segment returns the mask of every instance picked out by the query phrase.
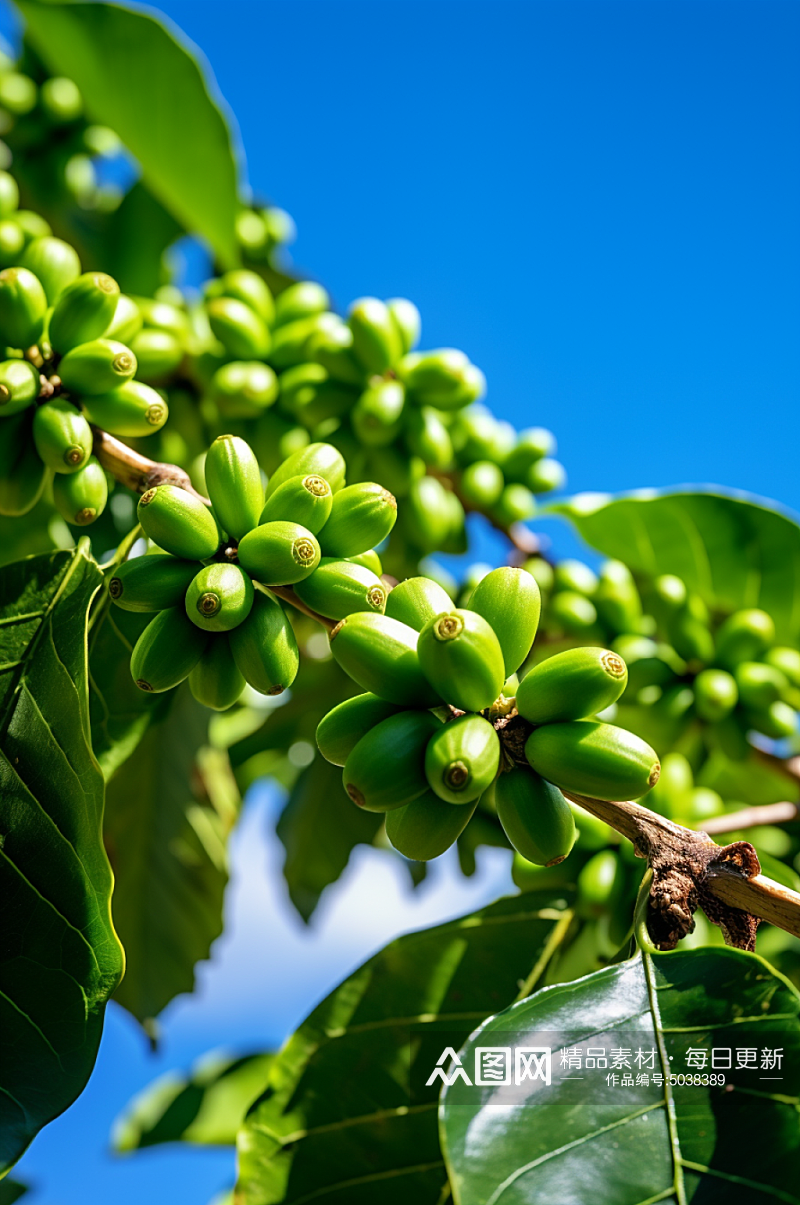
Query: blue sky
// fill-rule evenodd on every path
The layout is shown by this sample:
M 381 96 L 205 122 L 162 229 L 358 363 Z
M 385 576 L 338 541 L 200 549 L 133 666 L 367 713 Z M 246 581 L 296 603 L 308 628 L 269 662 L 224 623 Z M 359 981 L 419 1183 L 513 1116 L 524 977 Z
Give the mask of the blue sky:
M 173 0 L 161 6 L 204 51 L 240 125 L 253 189 L 291 211 L 299 228 L 295 262 L 326 283 L 342 307 L 359 294 L 409 295 L 422 309 L 424 344 L 462 346 L 488 375 L 490 405 L 518 426 L 545 425 L 555 430 L 572 491 L 712 483 L 749 490 L 800 510 L 797 453 L 800 431 L 800 5 L 772 0 L 493 0 L 486 2 L 354 0 Z M 309 935 L 287 909 L 278 877 L 279 853 L 269 832 L 275 802 L 262 793 L 249 812 L 235 851 L 228 933 L 200 974 L 198 994 L 173 1005 L 165 1016 L 163 1053 L 154 1059 L 120 1010 L 111 1013 L 96 1075 L 83 1099 L 39 1139 L 20 1170 L 40 1185 L 39 1205 L 78 1205 L 90 1187 L 98 1200 L 203 1205 L 231 1176 L 230 1156 L 165 1152 L 114 1165 L 102 1153 L 111 1118 L 130 1095 L 155 1075 L 217 1045 L 245 1048 L 278 1040 L 348 968 L 395 933 L 455 913 L 501 891 L 507 869 L 501 855 L 487 859 L 478 883 L 460 887 L 449 862 L 413 900 L 381 854 L 364 854 Z

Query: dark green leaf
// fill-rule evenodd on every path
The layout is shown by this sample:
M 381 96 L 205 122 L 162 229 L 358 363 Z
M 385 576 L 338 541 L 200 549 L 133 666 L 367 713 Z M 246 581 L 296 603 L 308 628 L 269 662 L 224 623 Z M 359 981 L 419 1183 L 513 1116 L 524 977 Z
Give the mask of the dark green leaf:
M 93 262 L 117 280 L 123 291 L 149 296 L 164 282 L 165 270 L 163 259 L 164 250 L 183 232 L 183 227 L 140 180 L 128 192 L 117 209 L 107 216 L 94 234 L 91 243 L 95 258 Z
M 93 616 L 90 637 L 90 713 L 93 750 L 108 781 L 139 744 L 153 719 L 165 713 L 172 700 L 163 696 L 149 694 L 137 688 L 130 674 L 130 656 L 134 643 L 152 616 L 124 611 L 115 607 L 106 596 L 99 602 L 97 613 Z
M 277 825 L 277 833 L 286 850 L 283 872 L 292 902 L 305 921 L 310 919 L 325 887 L 337 880 L 346 868 L 352 851 L 357 844 L 372 844 L 383 822 L 383 816 L 356 808 L 343 790 L 341 768 L 331 765 L 318 755 L 309 767 L 300 775 Z
M 270 1052 L 233 1058 L 214 1054 L 199 1061 L 188 1076 L 170 1072 L 149 1086 L 135 1098 L 115 1124 L 112 1139 L 115 1151 L 123 1153 L 163 1143 L 183 1142 L 201 1145 L 235 1145 L 237 1131 L 253 1101 L 264 1091 L 273 1057 Z
M 205 237 L 226 267 L 239 261 L 233 223 L 238 209 L 237 165 L 232 136 L 225 116 L 209 88 L 207 65 L 199 66 L 199 51 L 150 14 L 106 3 L 44 3 L 39 0 L 17 0 L 31 42 L 55 75 L 66 69 L 81 89 L 90 118 L 113 128 L 140 164 L 144 185 L 186 230 Z
M 442 1044 L 458 1044 L 479 1021 L 530 990 L 540 978 L 571 917 L 561 896 L 532 893 L 501 900 L 473 915 L 397 939 L 359 968 L 316 1008 L 275 1058 L 266 1095 L 254 1106 L 239 1136 L 240 1177 L 235 1198 L 243 1205 L 267 1205 L 323 1199 L 330 1205 L 409 1205 L 438 1205 L 446 1180 L 437 1133 L 437 1091 L 424 1085 Z M 412 1071 L 417 1060 L 414 1098 L 410 1094 Z
M 796 1204 L 800 1134 L 796 1100 L 800 1084 L 800 996 L 760 957 L 725 948 L 706 948 L 665 954 L 648 952 L 571 984 L 544 989 L 482 1025 L 458 1055 L 472 1078 L 477 1047 L 512 1047 L 516 1045 L 553 1047 L 552 1084 L 467 1086 L 461 1077 L 444 1090 L 442 1113 L 443 1142 L 457 1205 L 641 1205 L 645 1202 L 705 1203 L 777 1201 Z M 655 1049 L 654 1071 L 686 1074 L 688 1047 L 705 1050 L 709 1074 L 712 1048 L 733 1049 L 732 1064 L 735 1069 L 737 1048 L 757 1048 L 756 1066 L 760 1068 L 762 1048 L 783 1049 L 781 1069 L 725 1070 L 725 1086 L 659 1086 L 648 1071 L 648 1083 L 637 1084 L 636 1049 Z M 629 1050 L 633 1082 L 628 1086 L 608 1086 L 605 1070 L 575 1069 L 571 1080 L 560 1067 L 559 1048 L 588 1046 Z M 759 1076 L 782 1076 L 770 1083 Z
M 110 920 L 111 872 L 101 840 L 104 781 L 89 746 L 86 641 L 87 612 L 102 578 L 83 541 L 73 553 L 61 552 L 16 563 L 0 572 L 0 898 L 4 902 L 0 939 L 0 1173 L 16 1161 L 41 1127 L 68 1107 L 81 1092 L 91 1072 L 100 1039 L 105 1005 L 122 972 L 122 952 Z
M 670 573 L 678 575 L 711 606 L 727 611 L 743 607 L 762 607 L 773 616 L 780 641 L 793 643 L 800 639 L 800 527 L 794 519 L 770 507 L 737 497 L 719 494 L 686 492 L 610 498 L 606 495 L 581 495 L 553 506 L 554 511 L 569 517 L 585 540 L 606 555 L 625 561 L 633 570 L 648 575 Z
M 11 1205 L 28 1192 L 28 1187 L 16 1181 L 6 1178 L 0 1182 L 0 1205 Z
M 211 943 L 222 931 L 223 894 L 228 876 L 226 841 L 238 815 L 239 799 L 224 752 L 203 747 L 207 737 L 209 712 L 194 701 L 186 688 L 179 688 L 165 717 L 150 727 L 133 758 L 109 784 L 105 834 L 116 882 L 113 902 L 114 922 L 126 948 L 128 970 L 114 998 L 143 1023 L 152 1019 L 179 993 L 193 990 L 195 963 L 208 957 Z

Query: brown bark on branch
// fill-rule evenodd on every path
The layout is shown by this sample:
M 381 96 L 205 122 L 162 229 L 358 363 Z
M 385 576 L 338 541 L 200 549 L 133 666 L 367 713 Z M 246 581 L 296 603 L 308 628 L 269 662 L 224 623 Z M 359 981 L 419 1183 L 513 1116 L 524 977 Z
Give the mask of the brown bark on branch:
M 784 823 L 797 819 L 800 814 L 800 809 L 797 804 L 786 801 L 765 805 L 748 807 L 735 812 L 709 818 L 704 824 L 704 831 L 711 835 L 728 833 L 763 825 L 772 825 Z
M 659 948 L 670 949 L 693 928 L 692 913 L 699 905 L 710 919 L 721 928 L 728 944 L 754 950 L 756 926 L 761 918 L 800 938 L 800 895 L 761 874 L 756 851 L 747 841 L 719 847 L 706 832 L 687 829 L 634 802 L 608 802 L 566 792 L 566 797 L 611 826 L 633 843 L 637 855 L 646 858 L 654 873 L 648 920 L 651 935 Z

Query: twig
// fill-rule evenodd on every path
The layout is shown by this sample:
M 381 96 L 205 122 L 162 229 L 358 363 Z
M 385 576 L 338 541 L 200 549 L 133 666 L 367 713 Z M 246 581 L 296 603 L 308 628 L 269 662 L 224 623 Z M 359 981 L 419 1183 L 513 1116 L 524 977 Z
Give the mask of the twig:
M 144 493 L 149 489 L 160 484 L 173 484 L 185 490 L 207 504 L 209 500 L 195 490 L 186 471 L 175 465 L 150 460 L 99 428 L 93 426 L 94 442 L 94 453 L 102 466 L 119 482 L 136 492 Z
M 758 873 L 748 876 L 734 859 L 724 860 L 725 848 L 716 845 L 706 833 L 686 829 L 634 802 L 608 802 L 564 791 L 566 797 L 606 823 L 631 841 L 639 855 L 645 857 L 654 868 L 668 866 L 692 878 L 692 868 L 702 869 L 702 893 L 712 897 L 709 917 L 722 927 L 727 939 L 731 914 L 719 917 L 718 910 L 737 909 L 739 915 L 763 919 L 800 938 L 800 894 Z M 680 914 L 686 902 L 675 895 L 672 900 L 666 896 L 667 905 Z M 709 915 L 709 900 L 701 897 L 699 903 Z M 739 846 L 753 850 L 744 843 L 737 843 L 727 849 L 738 851 Z M 676 891 L 676 876 L 672 875 L 672 891 Z M 666 940 L 663 948 L 673 948 Z
M 330 631 L 336 626 L 337 621 L 321 615 L 306 605 L 295 593 L 291 586 L 271 586 L 267 587 L 272 594 L 286 602 Z
M 728 833 L 763 825 L 781 824 L 797 819 L 800 811 L 797 804 L 786 801 L 765 805 L 748 807 L 735 812 L 709 818 L 704 823 L 704 831 L 710 835 Z

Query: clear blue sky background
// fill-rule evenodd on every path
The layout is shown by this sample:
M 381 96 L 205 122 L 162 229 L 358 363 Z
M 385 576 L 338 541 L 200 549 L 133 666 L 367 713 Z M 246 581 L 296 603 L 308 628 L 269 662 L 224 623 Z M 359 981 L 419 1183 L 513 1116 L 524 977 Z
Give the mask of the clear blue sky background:
M 556 432 L 572 490 L 611 490 L 705 482 L 746 489 L 800 510 L 797 464 L 800 429 L 800 5 L 769 0 L 552 0 L 471 2 L 170 0 L 161 6 L 204 51 L 240 124 L 253 188 L 291 211 L 300 227 L 295 261 L 326 283 L 341 306 L 363 293 L 410 296 L 422 308 L 425 345 L 460 345 L 486 371 L 492 407 L 519 427 L 546 424 Z M 497 893 L 507 872 L 501 854 L 485 863 L 479 883 L 464 889 L 447 864 L 412 902 L 379 854 L 364 854 L 309 936 L 286 909 L 277 877 L 281 857 L 267 835 L 274 801 L 264 795 L 251 806 L 236 848 L 230 931 L 201 975 L 198 995 L 167 1010 L 163 1053 L 152 1059 L 126 1016 L 112 1009 L 95 1079 L 78 1105 L 40 1137 L 20 1171 L 39 1184 L 38 1205 L 83 1205 L 85 1199 L 202 1205 L 232 1176 L 230 1155 L 157 1153 L 116 1166 L 102 1153 L 110 1119 L 132 1092 L 162 1071 L 219 1044 L 242 1048 L 279 1039 L 344 971 L 399 929 L 427 923 Z

